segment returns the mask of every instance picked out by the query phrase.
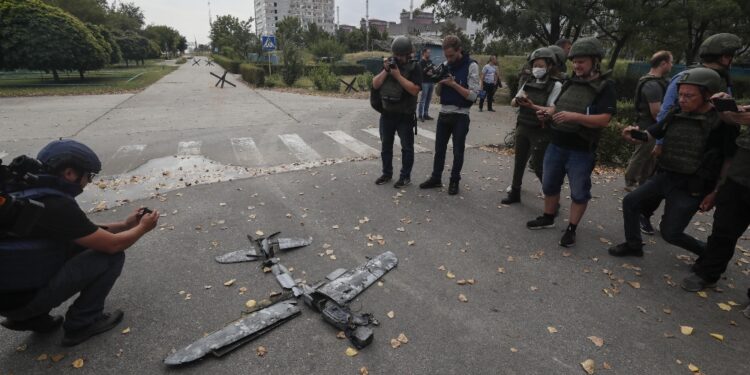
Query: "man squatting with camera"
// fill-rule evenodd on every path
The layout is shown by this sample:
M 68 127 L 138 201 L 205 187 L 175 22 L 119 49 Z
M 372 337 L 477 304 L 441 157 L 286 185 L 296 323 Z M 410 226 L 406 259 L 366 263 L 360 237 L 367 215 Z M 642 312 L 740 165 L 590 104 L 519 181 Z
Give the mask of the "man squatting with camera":
M 28 234 L 0 233 L 0 314 L 6 318 L 1 324 L 7 329 L 43 333 L 51 332 L 63 325 L 64 334 L 61 345 L 72 346 L 113 328 L 124 318 L 121 310 L 104 313 L 105 300 L 121 272 L 125 259 L 124 251 L 157 226 L 159 212 L 143 208 L 135 211 L 122 222 L 103 225 L 94 225 L 74 200 L 101 169 L 101 161 L 88 146 L 72 140 L 58 140 L 48 144 L 38 153 L 39 171 L 23 171 L 36 175 L 35 183 L 16 182 L 4 191 L 19 200 L 33 200 L 44 205 L 37 220 L 23 230 Z M 78 293 L 78 297 L 68 309 L 65 317 L 50 315 L 50 311 Z

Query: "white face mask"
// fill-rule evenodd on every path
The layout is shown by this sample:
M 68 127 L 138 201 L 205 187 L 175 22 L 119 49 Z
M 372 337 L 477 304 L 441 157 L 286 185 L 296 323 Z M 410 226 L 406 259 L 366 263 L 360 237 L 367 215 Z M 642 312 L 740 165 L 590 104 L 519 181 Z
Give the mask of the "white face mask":
M 536 67 L 532 69 L 532 73 L 535 78 L 540 79 L 545 76 L 546 72 L 546 68 L 536 68 Z

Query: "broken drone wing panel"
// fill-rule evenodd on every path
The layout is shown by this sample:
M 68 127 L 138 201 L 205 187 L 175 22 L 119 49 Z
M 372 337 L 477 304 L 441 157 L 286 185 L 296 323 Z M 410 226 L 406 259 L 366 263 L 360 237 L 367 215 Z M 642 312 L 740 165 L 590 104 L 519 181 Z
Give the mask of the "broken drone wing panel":
M 280 250 L 288 250 L 306 246 L 312 244 L 313 239 L 310 237 L 306 239 L 298 238 L 277 238 L 278 245 Z
M 344 305 L 352 300 L 390 270 L 397 266 L 398 260 L 394 253 L 388 251 L 377 256 L 371 259 L 366 263 L 348 271 L 337 278 L 318 289 L 315 294 L 325 296 L 340 305 Z
M 249 342 L 298 315 L 300 311 L 296 300 L 284 300 L 231 323 L 223 328 L 200 339 L 165 358 L 164 363 L 173 366 L 188 363 L 201 358 L 209 353 L 219 356 L 223 355 L 245 343 Z
M 228 253 L 215 257 L 215 260 L 220 263 L 234 263 L 256 261 L 261 260 L 261 256 L 258 255 L 255 249 L 251 249 L 247 250 L 240 250 Z

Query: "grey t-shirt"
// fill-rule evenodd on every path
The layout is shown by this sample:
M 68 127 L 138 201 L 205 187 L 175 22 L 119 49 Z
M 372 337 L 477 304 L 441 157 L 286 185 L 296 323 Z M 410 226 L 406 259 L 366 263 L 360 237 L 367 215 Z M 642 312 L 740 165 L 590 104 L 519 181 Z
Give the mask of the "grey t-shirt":
M 638 105 L 640 110 L 649 111 L 649 103 L 660 103 L 662 100 L 664 95 L 664 91 L 659 83 L 655 80 L 651 80 L 643 84 L 641 88 L 641 94 L 640 96 L 641 100 Z

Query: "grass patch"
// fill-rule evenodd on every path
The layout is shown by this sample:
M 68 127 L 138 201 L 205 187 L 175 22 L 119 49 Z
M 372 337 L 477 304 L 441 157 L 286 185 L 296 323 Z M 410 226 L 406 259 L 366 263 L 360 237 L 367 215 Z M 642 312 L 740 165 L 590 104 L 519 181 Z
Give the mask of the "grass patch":
M 150 60 L 143 66 L 134 66 L 126 67 L 122 65 L 111 66 L 101 70 L 86 73 L 84 80 L 80 80 L 78 74 L 74 72 L 67 73 L 63 72 L 59 73 L 60 81 L 54 81 L 51 73 L 27 71 L 0 72 L 0 97 L 62 95 L 82 95 L 111 94 L 137 92 L 142 90 L 178 68 L 177 66 L 157 65 L 164 60 Z

